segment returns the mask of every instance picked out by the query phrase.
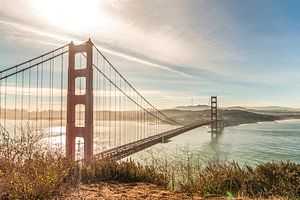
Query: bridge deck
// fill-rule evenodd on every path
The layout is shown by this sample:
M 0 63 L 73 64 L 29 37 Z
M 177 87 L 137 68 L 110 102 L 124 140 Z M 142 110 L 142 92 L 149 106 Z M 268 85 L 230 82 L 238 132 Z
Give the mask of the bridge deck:
M 110 158 L 114 160 L 119 160 L 123 158 L 131 155 L 145 149 L 154 145 L 162 142 L 176 136 L 188 131 L 211 123 L 211 121 L 207 121 L 203 122 L 199 122 L 195 123 L 169 131 L 165 132 L 146 138 L 130 143 L 114 148 L 102 152 L 95 155 L 94 156 L 102 158 Z

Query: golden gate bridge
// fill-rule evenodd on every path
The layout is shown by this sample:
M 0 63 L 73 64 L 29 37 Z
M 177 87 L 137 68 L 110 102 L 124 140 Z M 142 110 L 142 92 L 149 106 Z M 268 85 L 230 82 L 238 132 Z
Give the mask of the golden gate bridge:
M 216 96 L 211 97 L 211 119 L 186 125 L 181 124 L 177 119 L 172 119 L 155 107 L 136 90 L 121 74 L 92 42 L 90 39 L 85 43 L 78 45 L 71 43 L 27 61 L 0 71 L 0 121 L 1 129 L 14 136 L 29 130 L 31 134 L 44 134 L 44 138 L 49 144 L 60 147 L 65 151 L 67 157 L 74 160 L 79 147 L 75 144 L 82 142 L 85 161 L 95 156 L 106 157 L 117 160 L 133 154 L 158 143 L 163 142 L 182 133 L 202 126 L 211 124 L 212 135 L 219 132 L 218 128 L 221 120 L 218 116 Z

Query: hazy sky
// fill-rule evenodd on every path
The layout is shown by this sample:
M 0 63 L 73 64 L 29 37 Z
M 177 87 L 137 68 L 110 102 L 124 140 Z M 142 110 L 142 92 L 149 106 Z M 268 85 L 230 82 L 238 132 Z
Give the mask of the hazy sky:
M 16 64 L 67 43 L 72 40 L 78 42 L 91 38 L 94 42 L 125 77 L 155 105 L 159 107 L 169 107 L 188 104 L 194 99 L 194 103 L 208 104 L 209 95 L 218 95 L 222 105 L 262 106 L 267 105 L 275 105 L 299 107 L 300 97 L 300 0 L 294 0 L 187 0 L 83 0 L 0 0 L 0 63 L 1 69 Z

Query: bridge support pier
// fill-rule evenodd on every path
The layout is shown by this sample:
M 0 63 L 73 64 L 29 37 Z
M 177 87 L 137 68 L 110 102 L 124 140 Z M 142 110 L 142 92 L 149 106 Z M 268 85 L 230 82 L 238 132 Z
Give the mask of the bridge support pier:
M 211 134 L 213 138 L 214 134 L 218 134 L 221 133 L 224 128 L 224 125 L 223 116 L 218 115 L 218 109 L 217 96 L 211 96 Z
M 76 145 L 75 143 L 76 137 L 80 137 L 84 139 L 84 160 L 87 161 L 93 156 L 93 62 L 93 57 L 92 53 L 93 47 L 91 40 L 81 45 L 74 45 L 72 42 L 69 46 L 69 55 L 68 78 L 67 108 L 67 116 L 66 139 L 66 154 L 67 158 L 75 160 L 75 149 Z M 78 125 L 76 122 L 76 105 L 84 106 L 84 125 Z M 77 78 L 85 78 L 85 92 L 78 94 L 75 93 L 76 87 L 75 83 Z M 80 54 L 78 55 L 81 56 L 85 55 L 86 59 L 86 63 L 84 63 L 84 66 L 78 66 L 82 63 L 76 63 L 76 54 Z
M 222 131 L 224 128 L 224 123 L 222 119 L 219 119 L 217 122 L 218 131 Z
M 218 129 L 218 117 L 217 100 L 217 96 L 211 96 L 211 134 L 214 135 L 212 134 L 217 134 L 219 130 Z
M 162 136 L 161 139 L 161 143 L 166 143 L 168 141 L 165 140 L 165 136 Z

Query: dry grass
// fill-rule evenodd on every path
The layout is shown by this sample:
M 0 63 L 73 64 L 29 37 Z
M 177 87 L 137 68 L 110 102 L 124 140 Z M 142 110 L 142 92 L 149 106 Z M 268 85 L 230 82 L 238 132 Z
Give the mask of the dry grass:
M 300 164 L 296 164 L 291 162 L 283 162 L 277 163 L 271 162 L 259 164 L 255 167 L 241 166 L 237 163 L 233 162 L 220 162 L 216 159 L 210 159 L 207 163 L 198 153 L 194 154 L 185 149 L 171 156 L 164 155 L 164 157 L 153 157 L 148 164 L 140 165 L 130 160 L 119 162 L 95 159 L 88 164 L 82 166 L 66 159 L 59 149 L 53 150 L 47 149 L 40 141 L 43 136 L 34 134 L 30 131 L 21 132 L 18 137 L 10 138 L 6 132 L 1 132 L 0 137 L 0 199 L 49 199 L 62 193 L 67 189 L 79 187 L 81 183 L 98 183 L 102 181 L 113 181 L 129 183 L 132 182 L 144 182 L 153 183 L 164 187 L 169 185 L 172 189 L 192 195 L 197 194 L 205 197 L 214 195 L 219 196 L 241 196 L 255 198 L 261 198 L 278 197 L 294 199 L 300 198 Z
M 39 141 L 43 138 L 41 134 L 33 134 L 29 129 L 26 131 L 22 131 L 16 137 L 9 137 L 9 134 L 4 131 L 1 132 L 0 139 L 1 142 L 0 147 L 0 198 L 5 199 L 41 199 L 50 197 L 57 194 L 62 186 L 66 186 L 67 179 L 70 175 L 70 170 L 75 167 L 74 163 L 67 161 L 59 150 L 48 151 L 44 149 L 44 145 Z
M 271 197 L 276 196 L 287 197 L 295 199 L 300 197 L 300 165 L 295 163 L 287 162 L 275 163 L 271 162 L 260 164 L 253 168 L 248 166 L 240 167 L 236 162 L 212 162 L 207 166 L 200 170 L 196 176 L 188 182 L 180 186 L 181 191 L 192 193 L 198 193 L 203 196 L 213 194 L 225 194 L 229 192 L 235 196 L 240 195 L 244 195 L 252 197 Z
M 300 199 L 300 164 L 293 163 L 288 161 L 284 162 L 272 162 L 262 163 L 252 167 L 245 165 L 242 166 L 235 162 L 231 162 L 219 161 L 218 158 L 203 158 L 197 153 L 191 153 L 188 148 L 184 148 L 174 154 L 154 153 L 147 158 L 153 157 L 145 163 L 150 164 L 160 172 L 169 178 L 170 181 L 169 188 L 192 195 L 209 196 L 215 195 L 228 196 L 239 196 L 255 198 L 267 198 L 280 197 L 292 199 Z M 157 155 L 163 155 L 163 157 L 157 157 Z M 160 148 L 159 152 L 164 152 Z
M 164 174 L 157 172 L 154 167 L 148 166 L 144 166 L 136 163 L 131 160 L 121 162 L 117 162 L 109 160 L 94 159 L 91 163 L 82 167 L 82 181 L 85 183 L 93 183 L 101 181 L 117 181 L 125 183 L 136 182 L 141 182 L 154 183 L 154 184 L 166 187 L 169 182 L 167 178 Z
M 40 142 L 43 137 L 39 134 L 35 134 L 28 129 L 19 133 L 17 137 L 9 137 L 8 133 L 3 130 L 0 134 L 0 199 L 50 199 L 54 196 L 60 195 L 69 189 L 79 187 L 81 183 L 89 183 L 112 180 L 122 182 L 137 182 L 142 181 L 157 184 L 163 186 L 167 186 L 168 182 L 164 175 L 157 173 L 153 168 L 136 164 L 131 161 L 117 162 L 106 160 L 93 160 L 90 164 L 81 166 L 74 162 L 67 160 L 61 150 L 57 149 L 51 149 Z

